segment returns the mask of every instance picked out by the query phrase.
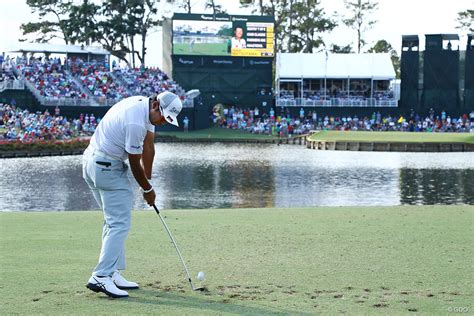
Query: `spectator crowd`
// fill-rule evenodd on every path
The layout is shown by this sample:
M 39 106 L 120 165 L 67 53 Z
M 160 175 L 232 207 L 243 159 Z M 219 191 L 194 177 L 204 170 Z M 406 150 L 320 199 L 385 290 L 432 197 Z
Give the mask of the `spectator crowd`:
M 170 91 L 177 94 L 184 100 L 186 92 L 181 87 L 158 68 L 147 68 L 143 66 L 139 68 L 119 67 L 113 62 L 113 71 L 109 71 L 109 65 L 107 61 L 85 61 L 77 57 L 66 59 L 30 56 L 30 58 L 20 57 L 16 58 L 16 62 L 12 60 L 3 65 L 14 65 L 22 77 L 31 83 L 40 96 L 54 100 L 63 98 L 74 99 L 84 99 L 93 98 L 103 105 L 107 99 L 112 104 L 124 98 L 135 95 L 149 95 L 166 91 Z M 1 80 L 8 74 L 2 72 Z M 8 76 L 14 76 L 13 71 Z
M 28 142 L 40 140 L 66 140 L 82 136 L 89 136 L 93 134 L 97 125 L 100 121 L 100 118 L 96 119 L 93 114 L 89 115 L 85 115 L 81 114 L 79 118 L 69 120 L 65 117 L 60 115 L 58 107 L 53 115 L 47 111 L 33 113 L 27 110 L 21 109 L 13 105 L 5 104 L 0 103 L 0 140 L 18 140 L 24 142 Z
M 384 116 L 379 112 L 375 112 L 370 116 L 340 116 L 328 115 L 320 116 L 314 111 L 306 112 L 302 107 L 297 115 L 291 115 L 288 108 L 277 115 L 272 107 L 269 111 L 262 111 L 257 108 L 247 109 L 232 107 L 225 108 L 221 106 L 216 106 L 213 111 L 212 117 L 215 124 L 222 128 L 237 129 L 259 134 L 268 134 L 283 137 L 305 134 L 312 130 L 366 131 L 392 131 L 415 132 L 474 132 L 474 111 L 468 114 L 464 114 L 458 117 L 451 117 L 444 111 L 437 114 L 432 110 L 425 117 L 412 111 L 406 118 L 402 115 L 396 116 Z
M 34 86 L 41 96 L 49 98 L 58 99 L 62 98 L 81 99 L 87 98 L 87 95 L 81 91 L 81 89 L 78 85 L 65 71 L 64 66 L 59 58 L 52 59 L 39 57 L 38 59 L 32 56 L 27 64 L 24 59 L 20 59 L 20 61 L 17 65 L 17 69 L 21 71 L 22 76 Z

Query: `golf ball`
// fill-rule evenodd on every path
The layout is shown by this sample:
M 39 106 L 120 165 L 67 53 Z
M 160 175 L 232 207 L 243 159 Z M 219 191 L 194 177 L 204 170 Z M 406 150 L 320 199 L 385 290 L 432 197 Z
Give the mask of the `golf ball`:
M 201 281 L 203 281 L 205 278 L 205 276 L 204 272 L 200 271 L 197 276 L 197 279 Z

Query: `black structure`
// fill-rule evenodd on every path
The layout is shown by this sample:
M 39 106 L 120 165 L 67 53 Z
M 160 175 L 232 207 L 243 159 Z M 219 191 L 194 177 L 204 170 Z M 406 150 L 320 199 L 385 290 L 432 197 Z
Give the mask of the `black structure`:
M 423 70 L 423 82 L 422 105 L 423 109 L 435 108 L 442 109 L 455 109 L 460 107 L 459 89 L 459 61 L 460 57 L 459 46 L 459 38 L 457 34 L 430 34 L 425 35 L 426 41 L 426 48 L 424 53 Z M 458 46 L 454 47 L 455 43 Z
M 464 96 L 464 107 L 472 109 L 474 108 L 474 33 L 470 33 L 472 34 L 468 34 L 468 39 L 466 48 L 465 61 L 465 75 Z
M 419 54 L 420 56 L 419 47 L 419 39 L 417 35 L 407 35 L 402 37 L 401 69 L 401 83 L 400 108 L 418 109 L 420 105 L 419 86 Z
M 218 103 L 222 103 L 228 105 L 257 105 L 266 106 L 272 104 L 272 96 L 271 92 L 272 82 L 272 74 L 273 58 L 258 58 L 217 56 L 213 57 L 207 56 L 181 56 L 172 56 L 173 68 L 173 77 L 185 90 L 196 89 L 200 90 L 204 105 L 213 106 Z

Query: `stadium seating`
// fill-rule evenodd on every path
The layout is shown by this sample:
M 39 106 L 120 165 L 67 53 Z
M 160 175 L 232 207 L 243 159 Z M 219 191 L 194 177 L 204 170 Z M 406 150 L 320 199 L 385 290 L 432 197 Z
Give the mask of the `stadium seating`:
M 95 61 L 85 62 L 79 58 L 69 59 L 62 64 L 60 59 L 38 59 L 31 57 L 28 61 L 24 58 L 17 58 L 15 65 L 18 76 L 25 79 L 27 86 L 35 95 L 42 104 L 47 105 L 112 105 L 124 98 L 135 95 L 149 95 L 166 91 L 170 91 L 179 95 L 181 99 L 185 100 L 185 91 L 175 82 L 169 79 L 168 75 L 156 68 L 143 69 L 115 68 L 113 72 L 109 71 L 107 63 Z M 6 80 L 15 74 L 2 73 L 0 80 Z

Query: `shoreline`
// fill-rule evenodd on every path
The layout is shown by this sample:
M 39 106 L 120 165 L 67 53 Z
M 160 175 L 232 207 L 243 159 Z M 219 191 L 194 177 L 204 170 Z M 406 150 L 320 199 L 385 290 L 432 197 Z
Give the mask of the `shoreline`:
M 466 143 L 428 142 L 373 142 L 351 141 L 334 141 L 310 140 L 301 137 L 278 139 L 238 139 L 216 138 L 190 138 L 156 137 L 154 143 L 200 143 L 204 144 L 215 143 L 254 144 L 295 145 L 304 145 L 307 149 L 320 150 L 351 151 L 395 152 L 418 152 L 422 153 L 449 152 L 474 152 L 474 144 Z M 47 150 L 34 150 L 30 151 L 22 150 L 0 151 L 0 159 L 38 157 L 57 156 L 82 155 L 85 149 L 70 149 L 66 150 L 60 149 L 49 149 Z
M 427 142 L 380 142 L 334 141 L 311 140 L 307 140 L 307 148 L 315 150 L 355 151 L 391 152 L 423 152 L 427 153 L 442 152 L 474 152 L 474 144 L 466 143 Z

